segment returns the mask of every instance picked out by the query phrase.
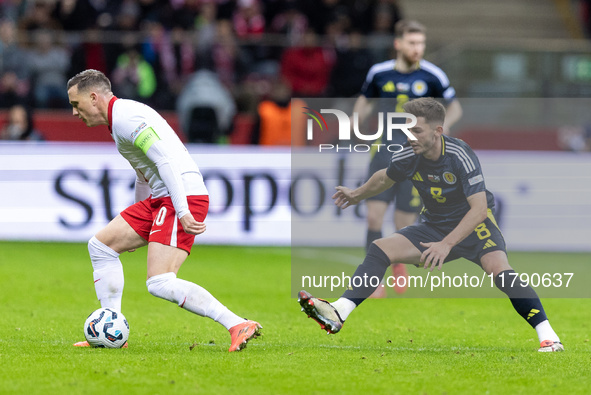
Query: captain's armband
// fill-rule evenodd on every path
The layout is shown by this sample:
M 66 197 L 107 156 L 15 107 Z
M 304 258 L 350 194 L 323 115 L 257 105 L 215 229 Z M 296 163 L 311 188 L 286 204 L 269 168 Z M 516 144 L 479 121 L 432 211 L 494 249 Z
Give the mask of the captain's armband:
M 156 141 L 160 140 L 160 138 L 151 126 L 141 132 L 137 137 L 134 142 L 134 146 L 135 146 L 141 150 L 146 154 L 149 149 Z

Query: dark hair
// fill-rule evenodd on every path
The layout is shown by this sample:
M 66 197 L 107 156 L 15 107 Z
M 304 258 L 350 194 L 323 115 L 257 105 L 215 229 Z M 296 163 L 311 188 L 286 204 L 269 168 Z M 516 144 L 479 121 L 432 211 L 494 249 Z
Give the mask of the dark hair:
M 443 125 L 446 113 L 445 107 L 439 102 L 433 98 L 426 97 L 412 100 L 404 104 L 403 107 L 404 111 L 413 115 L 416 117 L 423 117 L 427 123 L 436 123 L 440 125 Z
M 395 25 L 395 38 L 402 38 L 405 34 L 410 33 L 419 33 L 426 34 L 426 30 L 425 26 L 418 22 L 414 20 L 399 20 Z
M 78 86 L 78 91 L 85 91 L 92 87 L 95 88 L 103 93 L 111 92 L 111 84 L 108 78 L 101 72 L 97 70 L 92 69 L 88 69 L 77 74 L 70 79 L 67 84 L 67 90 L 75 86 Z

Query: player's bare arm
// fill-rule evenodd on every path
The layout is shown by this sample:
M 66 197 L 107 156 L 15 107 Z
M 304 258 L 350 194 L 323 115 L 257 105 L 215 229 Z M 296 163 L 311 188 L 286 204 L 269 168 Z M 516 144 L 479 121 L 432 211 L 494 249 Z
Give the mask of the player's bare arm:
M 463 114 L 463 110 L 459 101 L 455 98 L 449 105 L 446 109 L 446 114 L 445 121 L 443 126 L 445 134 L 449 135 L 449 131 L 452 126 L 459 121 Z
M 352 205 L 356 205 L 363 200 L 376 195 L 384 191 L 393 186 L 396 183 L 386 175 L 386 169 L 382 169 L 373 174 L 371 178 L 363 185 L 353 190 L 349 188 L 341 186 L 336 186 L 337 192 L 332 197 L 335 201 L 335 205 L 342 209 L 344 209 Z
M 456 227 L 444 239 L 439 242 L 421 243 L 421 245 L 428 248 L 421 254 L 421 262 L 424 262 L 424 268 L 426 269 L 430 266 L 431 272 L 436 266 L 440 271 L 445 259 L 453 247 L 460 243 L 463 240 L 482 222 L 487 218 L 487 204 L 486 193 L 483 191 L 467 197 L 467 200 L 470 206 L 469 210 Z
M 353 108 L 353 113 L 351 116 L 351 125 L 354 125 L 353 118 L 353 114 L 356 113 L 358 114 L 358 124 L 362 126 L 367 119 L 369 115 L 373 112 L 375 106 L 375 102 L 370 100 L 362 94 L 358 96 Z

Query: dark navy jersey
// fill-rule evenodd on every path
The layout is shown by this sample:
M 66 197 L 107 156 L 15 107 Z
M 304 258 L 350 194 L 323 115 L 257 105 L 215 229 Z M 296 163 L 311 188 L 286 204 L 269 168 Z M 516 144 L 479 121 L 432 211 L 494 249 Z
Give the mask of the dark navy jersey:
M 404 143 L 402 151 L 393 154 L 387 172 L 388 177 L 397 182 L 410 179 L 424 202 L 424 207 L 421 220 L 429 223 L 455 225 L 460 222 L 470 208 L 467 197 L 482 191 L 486 192 L 488 209 L 494 210 L 494 197 L 486 188 L 480 164 L 477 157 L 471 148 L 462 140 L 442 135 L 442 153 L 437 161 L 432 161 L 421 155 L 416 155 L 408 143 Z
M 396 60 L 388 60 L 371 66 L 361 90 L 361 94 L 368 98 L 391 98 L 396 100 L 380 100 L 377 112 L 404 112 L 402 105 L 408 101 L 416 98 L 427 97 L 442 98 L 450 103 L 455 97 L 455 90 L 450 85 L 448 77 L 440 68 L 425 60 L 421 60 L 417 69 L 405 74 L 395 69 Z M 394 131 L 391 142 L 401 144 L 407 139 L 402 131 Z M 386 142 L 386 133 L 383 133 L 383 141 Z M 405 123 L 406 121 L 403 117 L 400 122 Z

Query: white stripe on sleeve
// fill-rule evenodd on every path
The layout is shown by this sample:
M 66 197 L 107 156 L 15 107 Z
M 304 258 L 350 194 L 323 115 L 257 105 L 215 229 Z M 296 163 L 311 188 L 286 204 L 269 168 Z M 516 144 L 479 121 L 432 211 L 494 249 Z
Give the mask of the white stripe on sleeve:
M 448 142 L 447 147 L 448 152 L 452 153 L 458 157 L 462 163 L 466 171 L 466 173 L 470 173 L 471 171 L 475 170 L 475 166 L 472 160 L 463 149 L 455 145 L 449 143 Z

